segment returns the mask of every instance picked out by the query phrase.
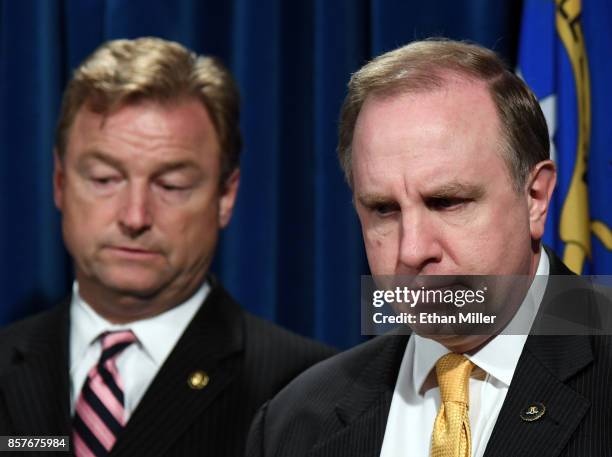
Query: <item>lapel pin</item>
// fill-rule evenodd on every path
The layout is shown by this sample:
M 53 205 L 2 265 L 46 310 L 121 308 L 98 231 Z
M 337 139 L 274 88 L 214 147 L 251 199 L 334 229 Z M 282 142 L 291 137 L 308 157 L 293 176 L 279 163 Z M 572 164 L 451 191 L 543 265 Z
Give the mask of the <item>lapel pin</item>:
M 190 388 L 196 390 L 200 390 L 204 388 L 208 384 L 210 379 L 208 375 L 205 371 L 199 370 L 194 372 L 189 376 L 188 380 L 188 384 Z
M 546 410 L 545 406 L 541 403 L 533 403 L 528 406 L 521 411 L 520 416 L 522 420 L 529 422 L 535 421 L 541 418 L 544 414 Z

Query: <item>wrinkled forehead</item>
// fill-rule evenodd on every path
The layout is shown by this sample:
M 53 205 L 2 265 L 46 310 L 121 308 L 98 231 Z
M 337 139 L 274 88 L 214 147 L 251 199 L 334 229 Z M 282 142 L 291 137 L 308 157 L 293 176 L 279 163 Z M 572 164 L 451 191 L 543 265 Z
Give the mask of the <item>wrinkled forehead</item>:
M 179 163 L 197 163 L 204 167 L 216 167 L 220 159 L 218 138 L 206 111 L 197 100 L 189 100 L 177 105 L 165 105 L 152 102 L 145 102 L 123 106 L 111 114 L 97 113 L 85 106 L 77 115 L 69 136 L 67 151 L 69 161 L 79 161 L 89 157 L 104 157 L 108 163 L 122 163 L 124 168 L 128 162 L 139 169 L 164 167 Z
M 490 166 L 492 162 L 503 162 L 503 147 L 504 143 L 496 108 L 486 85 L 480 82 L 453 81 L 435 90 L 414 93 L 376 94 L 367 98 L 357 119 L 352 146 L 354 187 L 358 186 L 365 180 L 390 178 L 399 173 L 409 176 L 419 173 L 418 178 L 426 171 L 430 179 L 439 174 L 462 170 L 470 170 L 478 166 Z M 480 169 L 480 173 L 486 173 L 488 169 Z
M 153 99 L 144 99 L 122 104 L 114 108 L 102 109 L 91 104 L 83 104 L 77 113 L 71 130 L 77 130 L 81 133 L 90 129 L 103 130 L 110 132 L 117 130 L 143 130 L 143 133 L 178 136 L 178 134 L 201 135 L 206 131 L 206 137 L 216 133 L 210 117 L 207 110 L 201 102 L 194 98 L 183 98 L 161 102 Z
M 109 118 L 116 118 L 115 113 L 129 111 L 132 107 L 141 108 L 141 111 L 172 111 L 185 105 L 190 105 L 197 111 L 203 111 L 208 121 L 212 122 L 208 107 L 200 97 L 184 92 L 173 94 L 143 94 L 137 92 L 114 96 L 100 91 L 93 91 L 87 94 L 83 94 L 82 102 L 73 104 L 69 112 L 65 117 L 58 141 L 59 153 L 61 157 L 65 151 L 61 149 L 69 145 L 70 136 L 79 118 L 88 117 L 90 122 L 95 117 L 100 127 L 104 127 Z M 203 116 L 196 116 L 196 120 Z
M 411 105 L 416 104 L 426 113 L 427 104 L 436 104 L 441 108 L 436 111 L 437 116 L 454 117 L 457 113 L 463 114 L 472 121 L 478 121 L 494 124 L 501 132 L 500 120 L 490 87 L 488 82 L 469 75 L 454 71 L 436 69 L 431 75 L 417 77 L 414 81 L 410 79 L 388 86 L 382 86 L 374 90 L 365 98 L 357 117 L 354 133 L 363 126 L 362 121 L 366 114 L 373 109 L 390 111 L 394 109 L 398 111 Z M 479 114 L 485 114 L 485 118 L 478 119 Z M 411 122 L 419 122 L 418 115 Z M 468 116 L 476 111 L 477 116 Z M 392 103 L 400 99 L 403 103 Z

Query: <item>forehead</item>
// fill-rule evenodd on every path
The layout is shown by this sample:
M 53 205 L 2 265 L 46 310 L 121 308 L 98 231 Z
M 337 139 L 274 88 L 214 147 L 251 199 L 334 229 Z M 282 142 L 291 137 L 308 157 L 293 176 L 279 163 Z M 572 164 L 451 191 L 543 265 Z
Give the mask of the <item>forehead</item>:
M 184 99 L 169 103 L 161 103 L 153 101 L 144 101 L 123 105 L 111 113 L 96 113 L 86 104 L 81 107 L 76 115 L 68 136 L 68 150 L 77 154 L 91 148 L 102 149 L 105 153 L 127 156 L 148 153 L 152 156 L 182 151 L 196 153 L 203 149 L 218 150 L 218 141 L 216 133 L 207 111 L 199 101 L 194 99 Z
M 477 172 L 485 175 L 490 171 L 495 171 L 491 167 L 507 169 L 501 153 L 503 144 L 498 114 L 485 83 L 468 81 L 450 81 L 441 88 L 426 92 L 385 95 L 374 95 L 367 98 L 361 110 L 356 123 L 353 140 L 353 172 L 355 189 L 375 179 L 383 182 L 399 174 L 409 180 L 426 184 L 464 175 L 472 175 Z

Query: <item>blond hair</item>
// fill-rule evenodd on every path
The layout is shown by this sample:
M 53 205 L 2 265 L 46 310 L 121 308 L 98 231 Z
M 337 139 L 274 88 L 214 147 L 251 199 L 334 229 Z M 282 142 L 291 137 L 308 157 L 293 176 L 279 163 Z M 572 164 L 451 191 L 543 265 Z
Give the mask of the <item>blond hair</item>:
M 185 97 L 193 97 L 199 100 L 208 112 L 219 139 L 221 167 L 221 185 L 238 166 L 242 141 L 239 126 L 239 92 L 236 84 L 228 70 L 217 60 L 210 57 L 198 56 L 178 43 L 151 37 L 130 40 L 124 39 L 108 41 L 95 50 L 75 71 L 64 93 L 56 134 L 56 147 L 59 157 L 63 158 L 66 151 L 69 131 L 80 108 L 85 104 L 95 112 L 108 115 L 123 105 L 144 100 L 152 100 L 162 103 L 177 101 Z
M 509 70 L 494 52 L 477 45 L 442 39 L 431 39 L 411 43 L 375 58 L 364 66 L 352 76 L 348 85 L 348 93 L 343 104 L 340 117 L 338 152 L 340 163 L 348 183 L 352 188 L 352 166 L 351 147 L 356 122 L 362 106 L 368 96 L 373 95 L 391 96 L 395 94 L 427 92 L 442 88 L 449 82 L 449 74 L 486 83 L 499 116 L 504 143 L 502 152 L 517 191 L 522 191 L 529 173 L 535 164 L 549 158 L 549 137 L 545 119 L 535 96 L 522 80 Z

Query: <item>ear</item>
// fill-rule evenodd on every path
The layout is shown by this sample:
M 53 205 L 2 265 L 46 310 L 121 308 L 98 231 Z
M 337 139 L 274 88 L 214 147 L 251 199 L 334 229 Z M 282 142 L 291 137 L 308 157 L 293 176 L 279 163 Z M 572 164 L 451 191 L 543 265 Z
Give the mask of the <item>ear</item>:
M 57 149 L 54 149 L 53 156 L 54 154 L 53 190 L 54 200 L 55 205 L 58 210 L 62 211 L 65 180 L 64 164 L 59 156 Z
M 230 221 L 239 186 L 240 176 L 240 169 L 235 169 L 229 177 L 228 177 L 222 190 L 222 194 L 219 201 L 219 223 L 221 228 L 226 227 Z
M 556 182 L 556 165 L 550 160 L 545 160 L 537 164 L 530 173 L 529 178 L 528 185 L 526 189 L 529 215 L 530 231 L 532 240 L 539 241 L 543 236 L 547 214 L 552 195 Z

